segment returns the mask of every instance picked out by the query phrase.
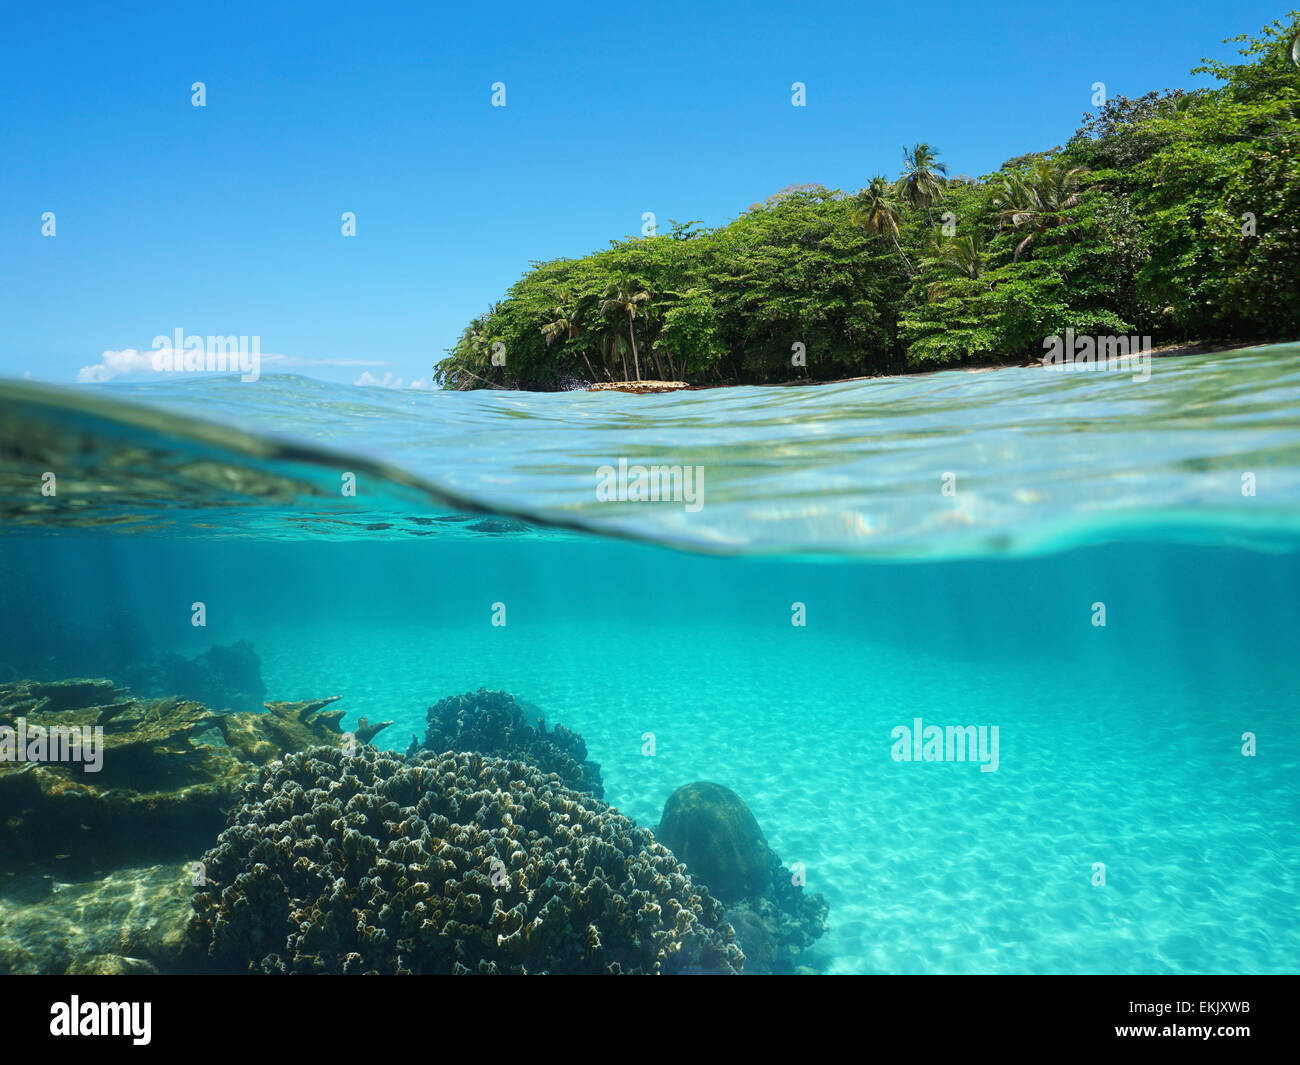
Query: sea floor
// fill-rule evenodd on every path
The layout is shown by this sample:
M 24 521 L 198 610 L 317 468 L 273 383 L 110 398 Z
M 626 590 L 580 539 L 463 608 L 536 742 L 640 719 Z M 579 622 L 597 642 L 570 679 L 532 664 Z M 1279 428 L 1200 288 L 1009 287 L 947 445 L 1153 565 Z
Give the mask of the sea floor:
M 483 538 L 476 543 L 192 542 L 126 537 L 11 541 L 5 553 L 8 641 L 49 647 L 55 677 L 67 677 L 83 641 L 105 640 L 98 663 L 128 656 L 136 630 L 155 655 L 247 641 L 255 648 L 270 701 L 342 696 L 343 724 L 394 719 L 378 744 L 405 751 L 436 700 L 482 687 L 506 690 L 581 734 L 603 773 L 606 800 L 650 828 L 674 788 L 704 779 L 730 787 L 748 803 L 777 855 L 829 901 L 829 930 L 804 960 L 832 973 L 1256 973 L 1300 970 L 1300 754 L 1293 650 L 1300 631 L 1300 555 L 1122 540 L 1035 558 L 900 564 L 713 559 L 632 545 Z M 894 728 L 923 725 L 998 727 L 998 770 L 968 762 L 894 761 Z M 207 603 L 206 628 L 191 625 L 193 602 Z M 1092 625 L 1097 601 L 1108 606 L 1107 626 Z M 1245 735 L 1255 737 L 1255 756 L 1242 756 Z M 499 602 L 507 625 L 491 624 Z
M 679 785 L 704 778 L 726 785 L 745 798 L 784 864 L 804 863 L 808 888 L 828 897 L 831 928 L 807 961 L 831 973 L 1162 973 L 1294 971 L 1300 960 L 1300 928 L 1293 919 L 1300 885 L 1300 780 L 1295 762 L 1274 756 L 1242 757 L 1241 734 L 1249 726 L 1266 732 L 1276 715 L 1264 709 L 1248 721 L 1214 688 L 1149 661 L 1124 685 L 1069 671 L 1052 655 L 985 662 L 911 650 L 850 634 L 727 625 L 609 624 L 460 630 L 414 624 L 366 627 L 321 625 L 247 633 L 261 653 L 269 697 L 281 700 L 341 693 L 349 725 L 359 715 L 396 720 L 379 744 L 402 749 L 423 727 L 424 709 L 438 698 L 483 686 L 508 690 L 581 733 L 604 776 L 607 800 L 642 824 L 656 825 L 665 798 Z M 895 762 L 890 731 L 919 717 L 927 724 L 999 726 L 999 767 L 990 773 L 971 763 Z M 1094 863 L 1105 863 L 1105 886 L 1094 885 Z M 643 754 L 645 733 L 654 733 L 655 755 Z

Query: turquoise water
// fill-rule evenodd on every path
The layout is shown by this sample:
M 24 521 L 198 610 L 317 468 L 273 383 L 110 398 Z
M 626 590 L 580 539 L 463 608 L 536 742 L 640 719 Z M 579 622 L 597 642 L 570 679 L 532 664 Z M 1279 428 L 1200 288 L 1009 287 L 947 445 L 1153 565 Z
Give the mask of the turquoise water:
M 16 387 L 6 391 L 5 533 L 0 543 L 0 664 L 8 675 L 100 673 L 162 648 L 189 655 L 241 639 L 254 644 L 271 700 L 341 695 L 346 726 L 362 715 L 396 722 L 377 743 L 403 750 L 436 699 L 484 686 L 511 691 L 582 734 L 604 777 L 607 802 L 649 827 L 679 784 L 713 779 L 742 795 L 784 863 L 804 862 L 808 886 L 830 902 L 829 929 L 806 961 L 820 972 L 1294 972 L 1300 959 L 1300 743 L 1294 650 L 1300 637 L 1300 348 L 1155 362 L 1151 380 L 1030 370 L 860 382 L 803 390 L 726 390 L 677 396 L 396 394 L 289 379 L 183 381 L 65 399 Z M 704 505 L 597 501 L 596 469 L 619 460 L 703 465 Z M 894 760 L 892 729 L 924 724 L 998 727 L 997 771 L 966 762 Z M 40 472 L 61 471 L 57 500 L 41 500 Z M 339 494 L 341 471 L 358 473 L 357 496 Z M 173 419 L 115 406 L 122 400 L 170 411 Z M 206 603 L 207 627 L 191 626 L 192 602 Z M 1256 474 L 1256 495 L 1242 496 L 1242 473 Z M 941 494 L 943 473 L 956 473 L 956 495 Z M 1245 732 L 1256 735 L 1257 754 L 1242 756 Z

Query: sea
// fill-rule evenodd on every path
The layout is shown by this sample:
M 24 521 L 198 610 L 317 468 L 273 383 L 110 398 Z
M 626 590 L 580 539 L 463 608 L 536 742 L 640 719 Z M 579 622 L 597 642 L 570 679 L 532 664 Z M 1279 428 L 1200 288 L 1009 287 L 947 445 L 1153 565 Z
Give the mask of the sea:
M 412 391 L 331 384 L 303 377 L 176 375 L 148 383 L 61 388 L 19 380 L 0 384 L 0 680 L 124 675 L 161 652 L 191 656 L 244 640 L 256 650 L 268 700 L 341 697 L 344 722 L 393 720 L 375 744 L 404 751 L 438 699 L 484 687 L 507 691 L 582 735 L 603 776 L 606 802 L 651 829 L 673 789 L 698 780 L 724 784 L 748 804 L 773 851 L 829 903 L 828 929 L 803 961 L 819 973 L 1282 973 L 1300 965 L 1300 344 L 1152 360 L 1148 379 L 1113 370 L 1003 368 L 788 387 L 734 387 L 663 394 Z M 967 759 L 930 740 L 933 728 L 976 729 L 983 741 Z

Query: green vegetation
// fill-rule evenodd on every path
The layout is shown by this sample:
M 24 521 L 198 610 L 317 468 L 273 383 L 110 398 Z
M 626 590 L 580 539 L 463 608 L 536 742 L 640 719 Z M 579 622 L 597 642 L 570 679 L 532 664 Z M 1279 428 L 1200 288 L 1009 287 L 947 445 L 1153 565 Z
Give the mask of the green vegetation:
M 1144 334 L 1159 344 L 1208 338 L 1249 340 L 1300 336 L 1300 76 L 1289 53 L 1300 28 L 1300 11 L 1240 39 L 1243 64 L 1209 62 L 1192 72 L 1213 74 L 1217 88 L 1111 98 L 1063 147 L 1015 158 L 981 180 L 949 176 L 936 148 L 921 142 L 905 152 L 904 171 L 895 182 L 878 175 L 855 195 L 814 186 L 789 187 L 717 229 L 674 221 L 665 235 L 625 239 L 584 258 L 536 264 L 491 311 L 472 322 L 435 371 L 444 387 L 553 390 L 596 381 L 656 378 L 708 384 L 821 380 L 982 362 L 1022 362 L 1042 355 L 1044 338 L 1072 327 L 1078 334 Z

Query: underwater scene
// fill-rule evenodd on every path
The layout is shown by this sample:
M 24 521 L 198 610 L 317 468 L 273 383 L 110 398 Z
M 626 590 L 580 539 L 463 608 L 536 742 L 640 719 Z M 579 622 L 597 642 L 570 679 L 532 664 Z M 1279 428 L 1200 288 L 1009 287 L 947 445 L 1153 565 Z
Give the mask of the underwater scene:
M 0 392 L 0 971 L 11 973 L 1282 973 L 1300 960 L 1300 743 L 1295 655 L 1300 630 L 1300 345 L 1151 359 L 1149 377 L 1040 367 L 948 372 L 778 389 L 736 387 L 647 395 L 616 392 L 394 391 L 274 374 L 251 386 L 234 377 L 184 377 L 95 391 L 8 380 Z

